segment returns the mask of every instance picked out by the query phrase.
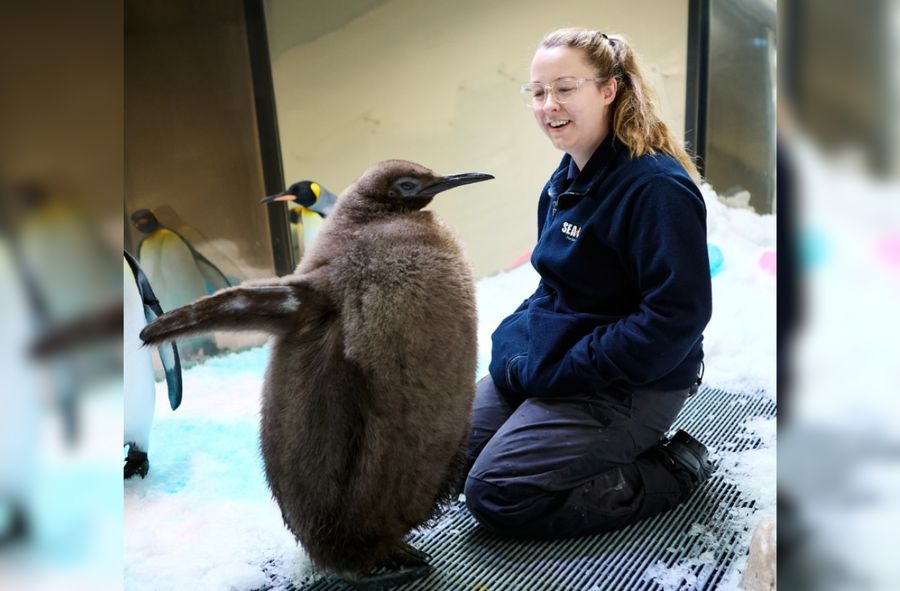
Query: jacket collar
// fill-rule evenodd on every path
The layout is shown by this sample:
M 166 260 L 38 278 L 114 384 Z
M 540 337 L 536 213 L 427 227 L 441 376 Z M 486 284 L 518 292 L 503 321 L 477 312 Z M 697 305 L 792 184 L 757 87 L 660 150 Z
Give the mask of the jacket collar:
M 551 198 L 564 193 L 569 193 L 579 195 L 590 194 L 593 186 L 601 180 L 603 172 L 616 154 L 621 151 L 624 146 L 616 139 L 614 133 L 610 132 L 597 148 L 583 169 L 579 172 L 571 156 L 567 152 L 563 157 L 558 167 L 551 177 L 549 191 Z

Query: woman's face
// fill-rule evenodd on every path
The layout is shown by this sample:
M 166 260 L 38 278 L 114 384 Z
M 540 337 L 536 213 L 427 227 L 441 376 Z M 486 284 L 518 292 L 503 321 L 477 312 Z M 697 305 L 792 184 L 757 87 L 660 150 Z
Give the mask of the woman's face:
M 570 154 L 581 169 L 610 130 L 609 107 L 615 97 L 615 81 L 608 81 L 600 85 L 594 82 L 584 82 L 572 96 L 559 103 L 553 93 L 546 93 L 544 102 L 532 107 L 536 122 L 550 139 L 554 146 Z M 534 56 L 531 67 L 531 83 L 551 84 L 562 78 L 595 78 L 598 74 L 585 62 L 583 50 L 566 47 L 538 48 Z

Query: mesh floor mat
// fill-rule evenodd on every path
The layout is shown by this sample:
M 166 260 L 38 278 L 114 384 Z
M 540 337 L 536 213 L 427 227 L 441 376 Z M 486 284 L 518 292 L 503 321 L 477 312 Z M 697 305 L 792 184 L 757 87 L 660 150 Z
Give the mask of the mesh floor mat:
M 408 542 L 431 555 L 434 570 L 428 577 L 393 589 L 400 591 L 465 591 L 540 590 L 591 591 L 715 589 L 734 560 L 747 552 L 746 517 L 756 511 L 753 502 L 719 471 L 681 507 L 613 533 L 567 540 L 533 542 L 504 539 L 489 534 L 477 525 L 461 501 L 456 503 L 434 526 L 413 532 Z M 705 443 L 711 450 L 742 451 L 759 447 L 762 440 L 748 435 L 743 428 L 748 418 L 776 416 L 776 403 L 761 394 L 739 394 L 705 387 L 688 401 L 675 423 Z M 274 580 L 258 591 L 336 591 L 351 588 L 327 574 L 315 580 L 293 582 Z M 678 564 L 677 574 L 669 569 Z

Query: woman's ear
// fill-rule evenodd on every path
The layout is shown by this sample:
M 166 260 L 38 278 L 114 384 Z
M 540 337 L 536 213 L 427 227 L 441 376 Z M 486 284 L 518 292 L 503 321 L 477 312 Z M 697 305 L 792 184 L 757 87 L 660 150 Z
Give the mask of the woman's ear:
M 618 89 L 616 78 L 611 78 L 602 84 L 601 89 L 601 95 L 604 101 L 604 105 L 610 105 L 615 100 Z

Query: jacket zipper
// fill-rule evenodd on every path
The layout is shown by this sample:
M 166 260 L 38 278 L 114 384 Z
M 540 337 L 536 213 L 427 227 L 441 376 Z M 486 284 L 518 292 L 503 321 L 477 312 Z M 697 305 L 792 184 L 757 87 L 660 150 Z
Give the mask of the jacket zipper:
M 572 195 L 573 196 L 583 196 L 583 193 L 576 193 L 568 191 L 554 197 L 552 204 L 550 215 L 548 221 L 552 220 L 558 210 L 560 200 L 562 196 Z

